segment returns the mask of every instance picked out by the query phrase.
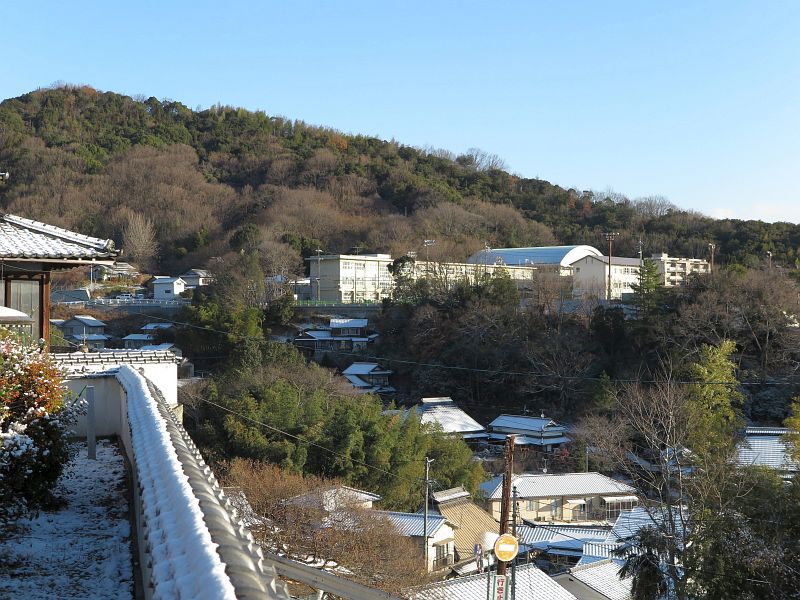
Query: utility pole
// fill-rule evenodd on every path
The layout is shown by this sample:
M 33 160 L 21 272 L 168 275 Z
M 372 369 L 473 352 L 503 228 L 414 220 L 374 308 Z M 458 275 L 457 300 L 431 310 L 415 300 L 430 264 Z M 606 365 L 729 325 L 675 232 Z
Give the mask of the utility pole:
M 516 539 L 517 535 L 517 487 L 513 485 L 512 494 L 512 534 Z M 515 557 L 511 567 L 511 600 L 516 600 L 516 568 L 517 558 Z
M 771 251 L 767 251 L 768 263 L 768 269 L 771 269 L 772 267 L 772 257 L 773 255 Z
M 317 255 L 317 262 L 318 268 L 316 280 L 317 282 L 317 301 L 321 301 L 321 280 L 320 282 L 321 276 L 321 255 L 323 251 L 319 247 L 315 251 Z
M 430 464 L 435 460 L 425 456 L 425 490 L 424 513 L 424 530 L 423 535 L 424 553 L 425 567 L 427 572 L 429 559 L 428 544 L 428 533 L 429 489 L 430 480 L 429 475 L 429 470 Z
M 502 487 L 501 511 L 500 520 L 500 535 L 508 533 L 509 512 L 513 472 L 513 459 L 515 440 L 515 436 L 512 435 L 507 437 L 506 441 L 505 456 L 505 468 Z M 498 560 L 497 575 L 505 575 L 507 572 L 507 563 L 503 561 Z
M 715 247 L 717 246 L 713 243 L 709 243 L 708 245 L 710 252 L 710 267 L 709 271 L 710 273 L 714 271 Z
M 643 256 L 643 242 L 641 237 L 639 237 L 638 244 L 638 251 L 640 262 L 640 267 L 644 267 Z
M 609 250 L 608 253 L 608 269 L 607 292 L 607 301 L 611 302 L 612 294 L 612 252 L 613 240 L 619 236 L 619 232 L 612 232 L 608 231 L 603 234 L 605 239 L 608 243 Z

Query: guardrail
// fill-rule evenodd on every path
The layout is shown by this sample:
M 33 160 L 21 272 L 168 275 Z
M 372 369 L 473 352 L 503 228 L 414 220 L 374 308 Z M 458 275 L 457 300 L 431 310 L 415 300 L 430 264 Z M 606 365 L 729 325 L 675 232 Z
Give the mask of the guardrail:
M 346 303 L 341 302 L 327 301 L 301 300 L 295 300 L 293 303 L 294 306 L 305 307 L 372 307 L 379 308 L 382 306 L 381 302 L 371 301 L 366 301 Z
M 189 305 L 191 301 L 186 299 L 176 300 L 146 299 L 119 299 L 99 298 L 86 301 L 54 301 L 53 304 L 79 307 L 90 306 L 160 306 L 162 307 L 167 306 L 173 307 Z

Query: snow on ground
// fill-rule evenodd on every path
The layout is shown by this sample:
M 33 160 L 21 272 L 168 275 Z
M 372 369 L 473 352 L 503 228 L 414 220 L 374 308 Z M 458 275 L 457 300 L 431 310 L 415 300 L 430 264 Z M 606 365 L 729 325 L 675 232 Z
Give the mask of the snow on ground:
M 100 440 L 97 445 L 97 461 L 88 460 L 86 444 L 78 444 L 78 453 L 67 467 L 58 484 L 56 494 L 67 500 L 67 506 L 56 512 L 41 512 L 37 518 L 20 520 L 20 529 L 8 539 L 0 540 L 0 597 L 29 600 L 76 599 L 131 599 L 133 595 L 133 579 L 129 524 L 127 516 L 128 505 L 123 458 L 114 444 Z

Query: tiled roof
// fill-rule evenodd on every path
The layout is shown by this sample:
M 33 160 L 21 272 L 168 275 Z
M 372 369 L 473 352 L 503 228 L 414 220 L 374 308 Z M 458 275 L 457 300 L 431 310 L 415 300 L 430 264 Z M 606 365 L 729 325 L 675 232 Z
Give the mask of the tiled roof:
M 143 326 L 140 330 L 147 331 L 151 331 L 161 329 L 167 329 L 173 327 L 173 324 L 168 322 L 157 322 L 155 323 L 149 323 Z
M 612 560 L 603 560 L 589 564 L 573 567 L 570 571 L 571 576 L 598 592 L 610 600 L 629 600 L 631 595 L 632 578 L 620 579 L 619 574 L 620 566 Z
M 180 277 L 167 277 L 163 278 L 159 278 L 153 281 L 153 285 L 160 285 L 177 283 L 179 281 L 185 284 L 186 282 Z
M 559 585 L 550 577 L 532 563 L 516 567 L 516 578 L 517 598 L 528 600 L 576 600 L 575 596 Z M 462 577 L 431 585 L 414 593 L 412 597 L 421 600 L 485 600 L 487 596 L 487 574 L 479 574 L 471 576 Z
M 467 496 L 461 495 L 449 494 L 456 497 L 447 501 L 437 501 L 437 508 L 440 514 L 458 527 L 454 530 L 455 546 L 460 558 L 463 559 L 473 555 L 475 544 L 480 544 L 487 549 L 491 547 L 499 532 L 499 522 L 472 501 L 467 492 Z
M 363 328 L 367 327 L 368 323 L 368 319 L 350 318 L 330 318 L 329 328 Z
M 514 440 L 515 446 L 532 445 L 542 446 L 569 443 L 571 439 L 565 436 L 547 437 L 543 437 L 543 438 L 519 434 L 514 434 Z M 488 437 L 491 440 L 504 440 L 511 434 L 503 433 L 490 433 Z
M 363 362 L 355 362 L 341 372 L 345 375 L 362 375 L 369 374 L 375 371 L 384 371 L 377 363 Z
M 123 340 L 138 341 L 150 341 L 154 338 L 150 334 L 140 333 L 135 333 L 133 334 L 129 334 L 122 338 Z
M 392 523 L 400 534 L 404 536 L 415 537 L 422 537 L 424 534 L 424 515 L 421 513 L 407 513 L 387 511 L 375 511 L 380 515 L 387 517 Z M 428 515 L 428 537 L 433 537 L 436 533 L 447 521 L 445 517 L 432 514 Z
M 469 497 L 470 493 L 460 486 L 458 487 L 452 488 L 438 492 L 433 493 L 432 497 L 435 503 L 442 503 L 465 497 Z
M 0 214 L 0 257 L 5 258 L 30 259 L 51 259 L 74 260 L 111 259 L 119 253 L 112 240 L 102 240 L 43 223 L 8 214 Z
M 429 424 L 438 423 L 445 433 L 465 433 L 484 432 L 483 427 L 465 412 L 457 406 L 455 402 L 448 397 L 440 398 L 423 398 L 421 404 L 417 405 L 414 409 L 420 417 L 422 424 Z
M 72 318 L 78 321 L 84 325 L 90 327 L 104 327 L 107 325 L 105 323 L 89 315 L 77 315 Z
M 490 423 L 489 422 L 488 428 L 493 430 L 502 429 L 541 432 L 547 429 L 555 429 L 563 431 L 565 427 L 559 425 L 551 419 L 547 418 L 523 416 L 524 415 L 506 415 L 504 414 L 499 416 Z
M 514 475 L 512 482 L 517 488 L 519 498 L 577 497 L 595 495 L 604 495 L 609 496 L 627 494 L 635 494 L 636 490 L 630 486 L 600 474 L 593 473 L 541 474 L 528 474 Z M 502 477 L 497 477 L 482 484 L 480 489 L 488 499 L 500 499 L 501 493 Z
M 74 339 L 86 341 L 104 341 L 110 339 L 110 336 L 103 334 L 88 334 L 80 333 L 67 337 L 71 337 Z
M 88 365 L 106 365 L 110 367 L 122 364 L 142 364 L 175 363 L 179 361 L 172 352 L 166 351 L 120 350 L 106 350 L 108 351 L 86 353 L 82 352 L 66 353 L 54 353 L 49 356 L 60 365 L 73 368 Z

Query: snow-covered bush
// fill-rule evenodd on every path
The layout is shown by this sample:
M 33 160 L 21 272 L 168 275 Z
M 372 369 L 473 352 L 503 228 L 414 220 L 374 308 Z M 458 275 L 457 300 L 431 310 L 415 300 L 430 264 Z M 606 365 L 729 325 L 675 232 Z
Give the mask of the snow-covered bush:
M 62 375 L 46 353 L 37 348 L 27 345 L 15 337 L 0 332 L 0 525 L 24 510 L 46 507 L 54 501 L 52 489 L 69 458 L 69 450 L 66 437 L 68 424 L 75 418 L 76 409 L 65 404 L 66 389 L 62 383 Z

